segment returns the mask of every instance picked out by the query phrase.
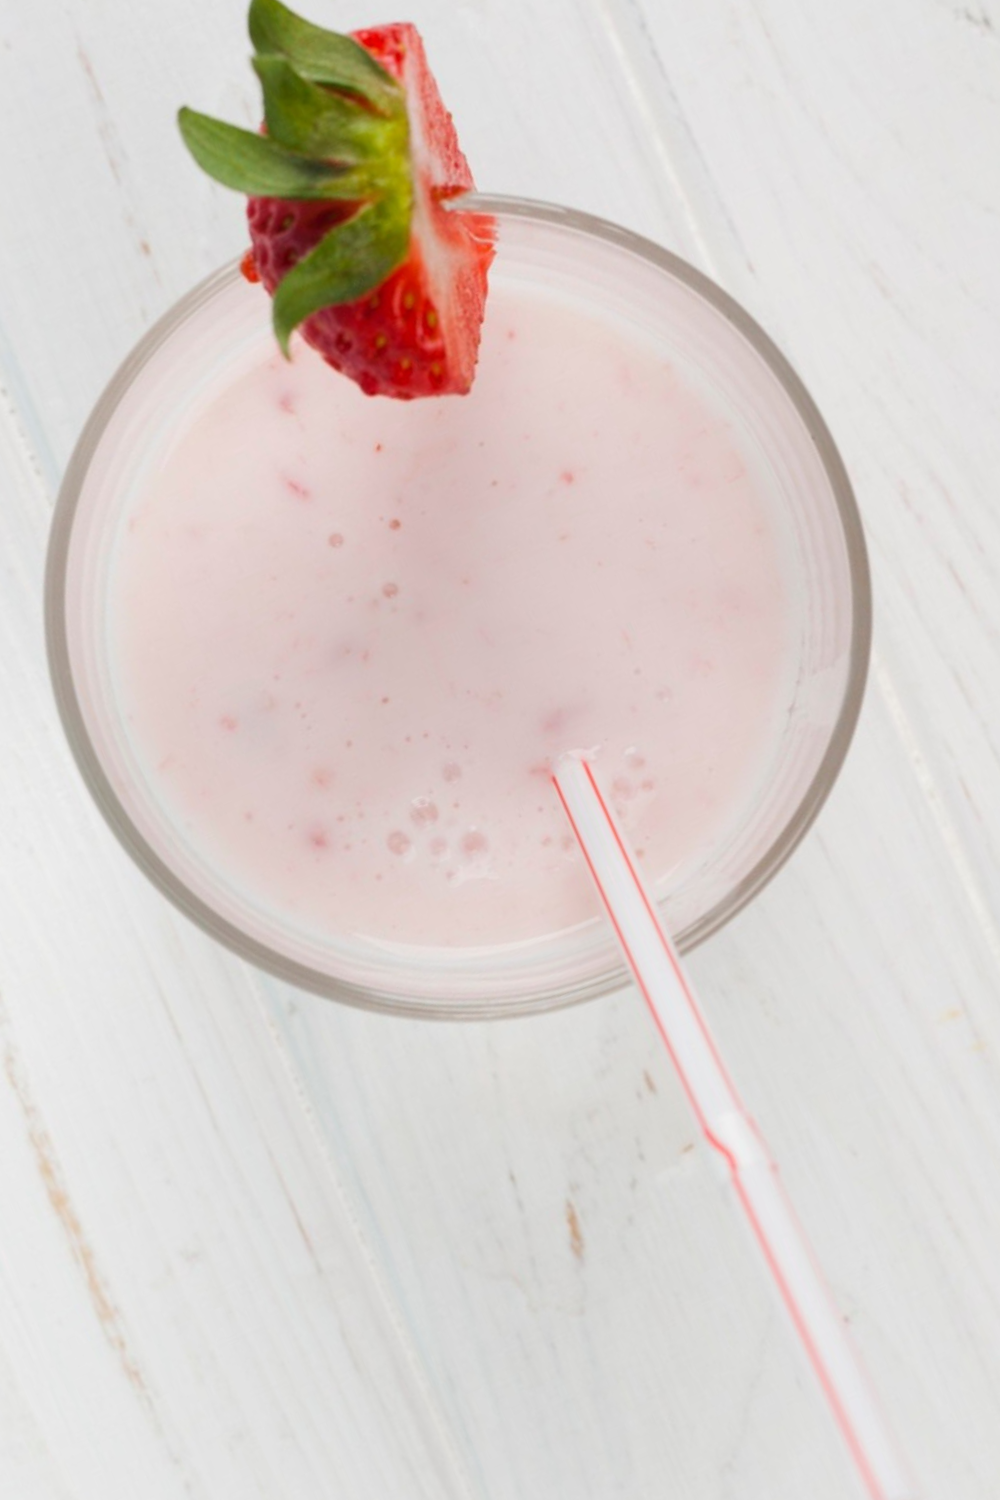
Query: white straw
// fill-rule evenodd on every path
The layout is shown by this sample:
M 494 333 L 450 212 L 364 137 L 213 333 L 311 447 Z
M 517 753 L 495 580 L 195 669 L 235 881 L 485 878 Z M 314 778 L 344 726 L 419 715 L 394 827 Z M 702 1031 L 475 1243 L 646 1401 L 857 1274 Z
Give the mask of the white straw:
M 914 1494 L 838 1313 L 779 1180 L 776 1167 L 754 1123 L 744 1109 L 669 940 L 634 857 L 587 761 L 576 754 L 562 757 L 554 771 L 555 785 L 625 956 L 668 1051 L 706 1142 L 722 1161 L 779 1296 L 789 1316 L 826 1403 L 871 1500 L 914 1500 Z

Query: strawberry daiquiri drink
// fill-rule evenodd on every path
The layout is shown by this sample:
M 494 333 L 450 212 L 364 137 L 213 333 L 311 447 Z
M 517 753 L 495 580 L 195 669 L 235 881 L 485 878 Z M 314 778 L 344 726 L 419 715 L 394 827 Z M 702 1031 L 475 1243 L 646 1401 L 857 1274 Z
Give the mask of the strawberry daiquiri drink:
M 806 392 L 756 325 L 702 276 L 648 242 L 568 211 L 495 198 L 451 204 L 473 184 L 413 27 L 391 26 L 342 38 L 301 21 L 275 0 L 253 0 L 249 17 L 267 129 L 255 134 L 182 110 L 184 142 L 211 175 L 246 193 L 257 287 L 230 269 L 191 294 L 143 343 L 106 393 L 76 451 L 56 512 L 48 580 L 48 634 L 56 693 L 78 762 L 112 826 L 159 886 L 203 926 L 256 962 L 300 984 L 361 1003 L 455 1015 L 558 1004 L 609 987 L 622 972 L 550 780 L 556 756 L 585 751 L 605 784 L 682 944 L 704 937 L 748 899 L 788 854 L 818 809 L 846 750 L 861 696 L 869 633 L 867 574 L 858 517 L 837 454 Z

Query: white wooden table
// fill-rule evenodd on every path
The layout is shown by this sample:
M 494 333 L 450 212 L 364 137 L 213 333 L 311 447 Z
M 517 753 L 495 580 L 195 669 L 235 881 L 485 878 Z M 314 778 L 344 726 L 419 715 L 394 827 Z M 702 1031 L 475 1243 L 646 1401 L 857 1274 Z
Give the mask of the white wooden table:
M 135 873 L 90 805 L 64 747 L 47 684 L 41 629 L 41 569 L 51 503 L 75 436 L 100 389 L 135 340 L 187 287 L 244 246 L 240 203 L 201 178 L 178 144 L 172 116 L 181 102 L 251 124 L 256 116 L 239 0 L 2 0 L 0 30 L 0 1495 L 11 1500 L 323 1500 L 334 1497 L 506 1500 L 836 1500 L 857 1494 L 701 1149 L 647 1019 L 630 993 L 546 1018 L 490 1025 L 419 1024 L 361 1014 L 293 992 L 249 970 L 190 927 Z M 481 186 L 584 207 L 659 239 L 711 273 L 762 321 L 804 376 L 840 443 L 868 526 L 878 606 L 873 681 L 848 766 L 816 829 L 770 889 L 691 960 L 694 973 L 926 1497 L 984 1500 L 1000 1491 L 1000 4 L 991 0 L 411 0 Z M 310 0 L 309 15 L 345 27 L 385 19 L 354 0 Z

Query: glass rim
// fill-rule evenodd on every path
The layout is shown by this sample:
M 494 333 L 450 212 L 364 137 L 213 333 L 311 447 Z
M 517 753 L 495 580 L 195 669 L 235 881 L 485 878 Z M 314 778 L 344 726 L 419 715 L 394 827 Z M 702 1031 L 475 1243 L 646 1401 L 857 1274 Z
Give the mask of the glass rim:
M 598 973 L 550 986 L 514 1001 L 410 997 L 345 981 L 276 951 L 226 919 L 187 887 L 141 834 L 116 793 L 90 738 L 72 672 L 66 604 L 66 582 L 74 520 L 88 471 L 110 421 L 138 375 L 182 324 L 241 274 L 236 259 L 199 282 L 156 321 L 116 370 L 93 408 L 69 460 L 55 503 L 45 569 L 44 620 L 49 672 L 64 733 L 85 784 L 115 836 L 159 891 L 203 930 L 246 961 L 293 986 L 364 1009 L 415 1017 L 458 1020 L 499 1018 L 545 1012 L 613 992 L 628 981 L 627 967 L 618 956 Z M 757 862 L 720 901 L 675 937 L 680 952 L 690 951 L 725 925 L 752 900 L 784 865 L 816 819 L 842 767 L 858 721 L 868 672 L 872 632 L 871 579 L 863 527 L 847 471 L 824 419 L 797 372 L 753 317 L 709 277 L 654 241 L 592 214 L 540 201 L 479 193 L 459 199 L 461 207 L 504 219 L 518 219 L 576 232 L 623 250 L 672 276 L 714 308 L 749 344 L 777 380 L 813 442 L 834 501 L 844 543 L 851 594 L 847 674 L 840 706 L 819 765 L 791 815 Z

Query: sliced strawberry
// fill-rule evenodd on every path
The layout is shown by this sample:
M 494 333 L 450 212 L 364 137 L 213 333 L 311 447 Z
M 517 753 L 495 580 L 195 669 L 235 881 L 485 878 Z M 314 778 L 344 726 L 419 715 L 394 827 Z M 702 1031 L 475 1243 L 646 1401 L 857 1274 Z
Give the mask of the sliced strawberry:
M 284 349 L 295 327 L 329 364 L 353 378 L 368 393 L 404 397 L 467 392 L 474 374 L 493 241 L 489 218 L 448 208 L 447 202 L 475 186 L 414 26 L 399 23 L 340 37 L 300 20 L 276 0 L 251 0 L 250 33 L 257 51 L 253 62 L 264 90 L 265 132 L 257 136 L 183 109 L 179 118 L 184 139 L 200 164 L 219 180 L 249 193 L 248 217 L 256 271 L 274 299 L 274 329 Z

